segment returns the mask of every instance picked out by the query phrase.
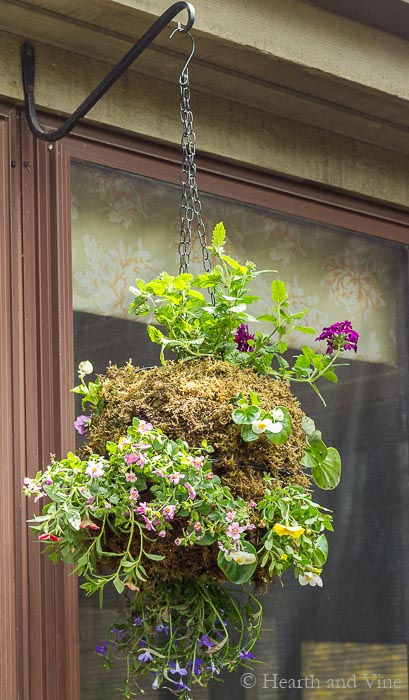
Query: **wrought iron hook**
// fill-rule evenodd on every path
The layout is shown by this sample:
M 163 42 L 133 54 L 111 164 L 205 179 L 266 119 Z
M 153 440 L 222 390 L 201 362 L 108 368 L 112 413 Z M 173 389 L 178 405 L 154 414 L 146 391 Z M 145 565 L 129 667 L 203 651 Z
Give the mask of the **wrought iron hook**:
M 178 25 L 176 29 L 174 29 L 170 36 L 171 39 L 174 35 L 174 34 L 181 31 L 185 33 L 190 37 L 192 44 L 191 52 L 181 72 L 181 75 L 184 75 L 187 71 L 190 63 L 194 55 L 195 51 L 195 41 L 193 36 L 189 30 L 184 27 L 178 22 Z
M 50 142 L 55 142 L 67 135 L 90 110 L 134 61 L 150 44 L 172 19 L 183 10 L 187 10 L 188 18 L 184 27 L 179 22 L 176 31 L 183 31 L 189 33 L 195 21 L 195 9 L 192 4 L 184 0 L 180 0 L 168 8 L 152 25 L 145 33 L 124 56 L 121 60 L 96 87 L 65 122 L 62 126 L 52 131 L 46 131 L 41 127 L 36 114 L 34 89 L 35 77 L 35 49 L 30 43 L 24 43 L 22 47 L 22 70 L 26 117 L 31 131 L 37 138 Z M 194 41 L 192 36 L 193 46 L 192 52 L 183 70 L 185 71 L 194 53 Z

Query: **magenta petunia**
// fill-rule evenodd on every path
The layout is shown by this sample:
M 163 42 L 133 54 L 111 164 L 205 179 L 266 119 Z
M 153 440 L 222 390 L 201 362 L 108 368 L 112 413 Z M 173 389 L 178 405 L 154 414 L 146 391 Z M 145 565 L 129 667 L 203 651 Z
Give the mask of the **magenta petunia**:
M 326 354 L 330 355 L 335 351 L 340 350 L 338 351 L 353 350 L 356 354 L 359 336 L 358 332 L 354 330 L 350 321 L 346 320 L 345 321 L 335 323 L 328 327 L 324 327 L 321 334 L 316 339 L 316 341 L 321 341 L 326 340 L 327 344 Z
M 234 337 L 234 341 L 236 342 L 238 350 L 241 352 L 253 352 L 253 347 L 247 342 L 250 340 L 254 340 L 255 336 L 249 333 L 249 329 L 247 324 L 242 324 L 237 327 L 236 334 Z

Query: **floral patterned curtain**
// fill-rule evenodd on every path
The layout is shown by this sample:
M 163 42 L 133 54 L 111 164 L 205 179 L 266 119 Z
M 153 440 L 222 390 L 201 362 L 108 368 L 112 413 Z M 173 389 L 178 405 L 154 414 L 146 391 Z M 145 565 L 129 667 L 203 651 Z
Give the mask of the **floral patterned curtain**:
M 304 323 L 315 328 L 318 334 L 323 326 L 347 319 L 360 331 L 360 343 L 357 359 L 379 363 L 396 361 L 396 296 L 393 285 L 399 258 L 398 249 L 375 240 L 330 227 L 293 218 L 219 197 L 205 195 L 202 200 L 208 234 L 217 222 L 223 220 L 228 232 L 228 252 L 238 260 L 253 260 L 259 269 L 271 269 L 277 271 L 259 277 L 254 291 L 261 297 L 254 312 L 261 314 L 270 312 L 269 281 L 281 277 L 286 281 L 294 310 L 310 309 Z M 178 207 L 179 191 L 177 187 L 143 177 L 78 162 L 72 166 L 72 210 L 74 310 L 127 319 L 127 308 L 131 298 L 128 288 L 139 277 L 150 279 L 164 270 L 178 274 L 177 244 L 179 232 Z M 293 333 L 290 339 L 290 346 L 297 349 L 306 344 L 314 344 L 314 337 Z M 195 273 L 201 270 L 201 250 L 196 244 L 191 262 L 191 271 Z

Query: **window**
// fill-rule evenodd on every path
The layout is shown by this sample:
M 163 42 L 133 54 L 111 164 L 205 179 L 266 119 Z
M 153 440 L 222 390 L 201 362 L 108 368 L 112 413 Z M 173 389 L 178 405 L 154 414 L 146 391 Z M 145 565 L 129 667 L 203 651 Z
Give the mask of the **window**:
M 307 697 L 318 689 L 361 687 L 362 697 L 383 678 L 396 680 L 393 698 L 407 695 L 407 627 L 402 621 L 407 612 L 405 571 L 409 562 L 408 515 L 402 498 L 408 487 L 406 414 L 408 369 L 404 351 L 408 341 L 407 314 L 407 246 L 373 238 L 350 230 L 275 211 L 273 200 L 260 206 L 208 192 L 201 197 L 209 232 L 218 220 L 224 220 L 230 234 L 229 247 L 235 257 L 254 260 L 260 268 L 277 269 L 286 281 L 296 308 L 311 307 L 307 322 L 320 330 L 323 325 L 347 318 L 361 331 L 360 349 L 338 386 L 323 386 L 330 408 L 327 412 L 309 388 L 298 392 L 306 411 L 316 417 L 327 441 L 340 449 L 345 469 L 341 485 L 334 493 L 319 493 L 319 500 L 335 512 L 335 535 L 330 538 L 330 558 L 325 573 L 323 591 L 302 589 L 287 573 L 283 591 L 278 584 L 264 598 L 266 632 L 256 654 L 267 665 L 256 672 L 256 686 L 247 692 L 240 682 L 240 673 L 226 678 L 227 688 L 216 684 L 203 697 L 220 698 L 227 692 L 239 697 Z M 158 178 L 75 160 L 71 164 L 75 360 L 90 359 L 101 373 L 110 359 L 119 365 L 131 357 L 136 365 L 149 366 L 158 362 L 158 354 L 147 339 L 144 324 L 127 319 L 128 289 L 135 276 L 154 277 L 163 269 L 177 271 L 178 187 Z M 117 594 L 111 594 L 102 616 L 95 601 L 80 595 L 82 698 L 113 698 L 120 682 L 121 666 L 105 675 L 94 651 L 118 605 Z M 191 269 L 201 268 L 200 248 L 194 250 Z M 267 312 L 268 298 L 262 298 L 259 313 Z M 297 685 L 291 688 L 291 679 L 312 679 Z M 301 338 L 294 334 L 291 345 L 298 349 Z M 147 684 L 145 697 L 156 697 Z

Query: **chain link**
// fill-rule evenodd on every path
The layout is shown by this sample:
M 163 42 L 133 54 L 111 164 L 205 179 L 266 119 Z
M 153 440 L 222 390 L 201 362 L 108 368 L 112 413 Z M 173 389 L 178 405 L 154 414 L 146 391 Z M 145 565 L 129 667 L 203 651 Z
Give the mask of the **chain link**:
M 180 118 L 183 126 L 183 130 L 181 142 L 182 152 L 181 185 L 182 189 L 180 211 L 180 224 L 181 224 L 179 245 L 178 249 L 180 262 L 179 273 L 188 272 L 189 264 L 192 251 L 192 226 L 195 222 L 202 253 L 203 267 L 206 272 L 211 272 L 212 267 L 207 244 L 205 225 L 202 218 L 202 205 L 199 197 L 196 179 L 197 170 L 195 161 L 196 147 L 196 135 L 193 129 L 193 114 L 190 107 L 190 92 L 188 71 L 186 67 L 179 78 L 180 96 Z M 212 303 L 214 303 L 214 294 L 210 291 Z

